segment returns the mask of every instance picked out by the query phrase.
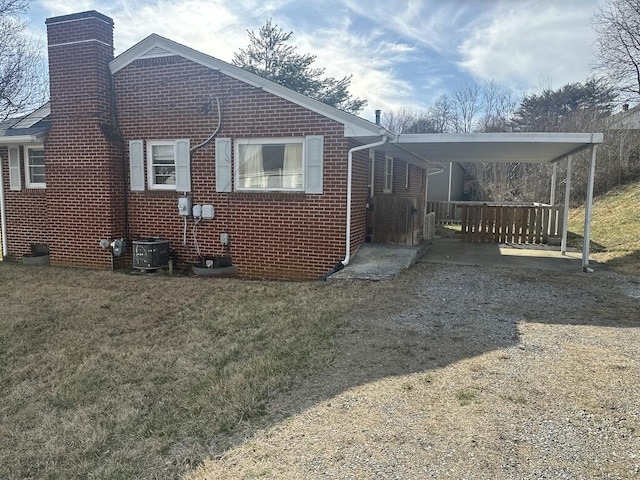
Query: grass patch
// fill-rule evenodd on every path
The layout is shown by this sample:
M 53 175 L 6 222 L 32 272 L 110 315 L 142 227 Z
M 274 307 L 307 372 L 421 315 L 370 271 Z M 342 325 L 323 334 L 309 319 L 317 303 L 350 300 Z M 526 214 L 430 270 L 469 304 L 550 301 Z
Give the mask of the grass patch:
M 436 224 L 435 235 L 441 238 L 460 238 L 461 233 L 462 229 L 462 224 Z
M 342 314 L 375 287 L 360 284 L 267 282 L 133 275 L 54 268 L 33 268 L 4 263 L 0 267 L 3 301 L 0 317 L 0 478 L 175 478 L 213 454 L 218 454 L 226 448 L 234 428 L 264 414 L 271 395 L 288 388 L 298 378 L 330 364 L 336 352 L 332 337 L 342 322 Z
M 636 182 L 625 186 L 614 189 L 605 194 L 594 199 L 592 212 L 590 252 L 592 257 L 598 262 L 605 263 L 613 269 L 622 273 L 635 274 L 640 274 L 640 183 Z M 568 228 L 572 234 L 569 239 L 571 245 L 582 250 L 583 241 L 582 234 L 584 230 L 584 206 L 570 211 Z
M 465 406 L 470 404 L 474 402 L 478 399 L 478 391 L 471 389 L 459 390 L 461 391 L 456 392 L 456 398 L 461 406 Z

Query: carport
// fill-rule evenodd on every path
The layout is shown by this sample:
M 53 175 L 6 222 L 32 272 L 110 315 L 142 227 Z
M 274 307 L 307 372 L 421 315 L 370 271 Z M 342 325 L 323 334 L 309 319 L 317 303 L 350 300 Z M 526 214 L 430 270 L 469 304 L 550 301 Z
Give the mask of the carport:
M 396 153 L 405 156 L 409 154 L 424 160 L 445 165 L 451 162 L 484 163 L 494 162 L 503 163 L 544 163 L 553 165 L 553 171 L 550 203 L 555 203 L 556 169 L 558 162 L 567 160 L 567 173 L 565 193 L 564 216 L 561 245 L 561 252 L 566 255 L 567 241 L 567 225 L 571 184 L 571 164 L 575 154 L 589 149 L 589 170 L 585 213 L 584 242 L 582 257 L 582 269 L 587 272 L 589 264 L 590 229 L 597 145 L 603 142 L 603 133 L 470 133 L 466 134 L 399 134 L 382 147 L 391 157 Z

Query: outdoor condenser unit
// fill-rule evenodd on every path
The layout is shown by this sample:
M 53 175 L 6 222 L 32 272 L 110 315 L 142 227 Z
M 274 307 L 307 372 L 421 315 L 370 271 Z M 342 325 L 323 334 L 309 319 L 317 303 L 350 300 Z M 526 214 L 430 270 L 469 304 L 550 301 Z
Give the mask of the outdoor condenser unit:
M 169 263 L 169 241 L 161 238 L 149 238 L 145 239 L 132 241 L 133 249 L 133 267 L 137 269 L 146 270 L 153 270 L 167 267 Z

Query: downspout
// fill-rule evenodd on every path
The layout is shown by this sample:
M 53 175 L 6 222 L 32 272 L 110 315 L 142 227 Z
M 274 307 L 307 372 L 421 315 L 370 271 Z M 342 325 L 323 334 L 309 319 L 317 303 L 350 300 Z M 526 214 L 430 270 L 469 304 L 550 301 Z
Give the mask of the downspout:
M 385 133 L 380 141 L 351 148 L 348 152 L 348 169 L 347 184 L 346 223 L 346 233 L 345 258 L 341 261 L 342 267 L 348 266 L 350 259 L 350 248 L 351 226 L 351 208 L 352 186 L 352 179 L 353 153 L 362 150 L 374 148 L 386 144 L 388 137 Z
M 7 231 L 6 218 L 5 201 L 4 188 L 3 163 L 2 158 L 0 158 L 0 216 L 1 226 L 2 248 L 2 257 L 3 259 L 7 256 L 8 252 Z

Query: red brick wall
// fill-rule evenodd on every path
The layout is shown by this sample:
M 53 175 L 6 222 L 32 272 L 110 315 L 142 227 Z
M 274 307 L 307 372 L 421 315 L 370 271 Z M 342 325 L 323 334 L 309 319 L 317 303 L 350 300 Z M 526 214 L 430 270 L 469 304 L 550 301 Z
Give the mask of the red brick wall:
M 383 192 L 385 181 L 385 153 L 380 151 L 376 153 L 374 173 L 374 197 L 382 196 L 409 197 L 417 198 L 417 207 L 416 218 L 421 226 L 423 222 L 425 199 L 426 174 L 424 169 L 410 164 L 409 163 L 407 172 L 407 162 L 394 157 L 393 168 L 392 192 L 388 193 Z M 369 229 L 373 235 L 374 240 L 376 236 L 374 220 L 375 215 L 371 212 L 368 218 L 369 222 Z M 387 238 L 383 234 L 377 238 Z
M 111 266 L 111 253 L 99 247 L 99 239 L 124 236 L 123 160 L 113 121 L 111 78 L 107 63 L 113 58 L 113 22 L 95 11 L 47 19 L 51 112 L 50 118 L 52 125 L 45 147 L 46 163 L 46 205 L 48 225 L 48 243 L 53 264 L 107 268 Z
M 10 191 L 8 155 L 8 148 L 0 146 L 0 160 L 2 161 L 3 183 L 5 199 L 5 209 L 7 232 L 8 259 L 20 259 L 22 255 L 31 253 L 31 244 L 47 244 L 48 237 L 47 232 L 47 218 L 45 194 L 45 189 L 32 189 L 17 191 Z M 24 165 L 23 161 L 24 149 L 20 148 L 22 186 L 24 187 Z
M 351 253 L 353 254 L 359 246 L 365 241 L 366 231 L 366 226 L 369 177 L 369 149 L 357 151 L 353 153 L 352 190 L 352 196 L 351 209 L 352 213 L 351 226 Z M 350 141 L 350 148 L 359 145 L 352 141 Z
M 195 152 L 192 158 L 191 169 L 193 203 L 215 205 L 215 219 L 204 221 L 196 232 L 203 256 L 230 254 L 241 276 L 302 279 L 319 278 L 344 257 L 347 154 L 349 146 L 341 124 L 254 87 L 179 57 L 137 60 L 114 75 L 119 125 L 126 140 L 169 140 L 189 138 L 193 146 L 205 140 L 218 124 L 215 103 L 212 113 L 205 113 L 203 107 L 212 95 L 221 100 L 223 122 L 218 136 L 232 139 L 324 135 L 324 191 L 321 195 L 298 193 L 215 193 L 215 142 Z M 146 191 L 128 193 L 130 230 L 132 238 L 158 236 L 168 239 L 180 260 L 190 264 L 198 260 L 192 237 L 193 219 L 188 219 L 187 247 L 182 245 L 184 219 L 177 214 L 178 192 Z M 364 210 L 359 207 L 353 238 L 354 243 L 364 240 Z M 218 238 L 223 231 L 230 234 L 230 248 L 225 252 Z M 362 162 L 356 162 L 357 178 L 361 181 Z M 359 196 L 364 189 L 358 185 L 357 190 Z
M 401 196 L 419 197 L 424 199 L 425 191 L 425 170 L 414 165 L 409 164 L 409 182 L 408 187 L 406 182 L 407 174 L 407 163 L 399 159 L 394 159 L 393 166 L 393 178 L 392 195 Z M 379 195 L 383 194 L 385 178 L 385 156 L 383 152 L 376 152 L 376 161 L 374 173 L 375 181 L 374 195 Z
M 107 268 L 113 265 L 110 252 L 99 247 L 99 239 L 166 237 L 179 260 L 187 265 L 198 260 L 194 244 L 193 219 L 188 218 L 187 245 L 183 245 L 183 218 L 177 214 L 178 192 L 157 191 L 131 192 L 128 187 L 128 140 L 170 140 L 190 138 L 192 147 L 206 139 L 217 125 L 216 111 L 207 112 L 203 109 L 212 94 L 221 100 L 223 122 L 218 137 L 240 138 L 324 136 L 324 194 L 284 193 L 215 193 L 215 151 L 213 142 L 193 154 L 191 168 L 193 203 L 215 205 L 215 219 L 203 221 L 196 231 L 202 256 L 231 255 L 241 276 L 302 279 L 317 278 L 331 269 L 345 254 L 347 150 L 356 145 L 344 138 L 341 124 L 254 87 L 179 57 L 139 60 L 119 71 L 112 79 L 107 66 L 112 57 L 113 26 L 111 20 L 94 11 L 47 20 L 48 27 L 52 126 L 45 146 L 47 190 L 9 191 L 8 173 L 4 176 L 11 253 L 27 253 L 30 243 L 48 243 L 53 264 Z M 354 154 L 351 250 L 364 241 L 368 174 L 367 151 Z M 230 246 L 225 250 L 218 239 L 223 231 L 230 234 Z M 8 168 L 5 151 L 3 158 L 6 173 Z

